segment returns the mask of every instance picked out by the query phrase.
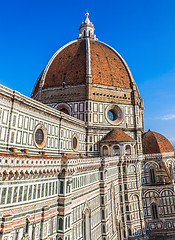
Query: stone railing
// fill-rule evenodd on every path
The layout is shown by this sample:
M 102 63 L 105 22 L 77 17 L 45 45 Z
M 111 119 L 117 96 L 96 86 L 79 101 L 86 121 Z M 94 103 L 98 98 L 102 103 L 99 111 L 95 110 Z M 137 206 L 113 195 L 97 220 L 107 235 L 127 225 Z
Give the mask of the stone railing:
M 174 157 L 173 158 L 175 157 L 175 153 L 173 152 L 169 152 L 165 153 L 161 153 L 153 154 L 149 154 L 143 155 L 145 160 L 158 159 L 162 159 L 167 158 L 171 157 L 170 158 Z
M 6 180 L 20 178 L 19 176 L 22 175 L 25 179 L 25 175 L 29 179 L 31 174 L 37 176 L 37 174 L 41 175 L 42 174 L 58 175 L 62 171 L 71 172 L 84 171 L 94 169 L 98 169 L 102 166 L 105 168 L 110 166 L 128 163 L 141 162 L 144 156 L 131 155 L 133 156 L 121 156 L 99 157 L 88 157 L 80 154 L 75 156 L 64 154 L 60 157 L 44 156 L 28 155 L 2 154 L 0 157 L 0 173 L 1 179 Z
M 175 230 L 175 220 L 171 220 L 173 221 L 166 221 L 152 222 L 154 221 L 147 223 L 146 224 L 146 230 L 149 231 L 158 231 L 156 230 L 160 231 L 165 230 L 165 231 L 169 230 L 173 230 L 171 229 Z

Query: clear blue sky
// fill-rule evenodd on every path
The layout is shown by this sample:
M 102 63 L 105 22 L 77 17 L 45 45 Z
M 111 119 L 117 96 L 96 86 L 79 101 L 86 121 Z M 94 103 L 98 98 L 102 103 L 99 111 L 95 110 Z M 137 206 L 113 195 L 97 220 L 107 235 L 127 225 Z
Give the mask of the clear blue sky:
M 175 0 L 135 0 L 81 1 L 52 1 L 30 0 L 16 1 L 1 1 L 0 14 L 0 83 L 1 83 L 26 95 L 30 96 L 34 84 L 38 76 L 56 50 L 68 42 L 75 39 L 78 35 L 78 29 L 84 18 L 85 11 L 89 10 L 90 14 L 89 18 L 93 22 L 98 39 L 112 46 L 121 54 L 128 64 L 139 89 L 145 104 L 145 130 L 150 129 L 161 133 L 167 137 L 175 144 Z

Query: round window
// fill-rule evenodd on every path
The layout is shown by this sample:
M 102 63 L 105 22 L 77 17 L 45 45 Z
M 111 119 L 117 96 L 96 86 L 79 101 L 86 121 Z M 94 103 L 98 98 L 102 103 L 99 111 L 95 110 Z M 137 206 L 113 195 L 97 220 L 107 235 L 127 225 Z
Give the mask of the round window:
M 110 121 L 113 121 L 117 119 L 117 115 L 116 114 L 113 110 L 109 110 L 107 114 L 108 117 Z
M 78 150 L 78 140 L 77 136 L 74 136 L 72 140 L 72 142 L 73 150 L 76 151 Z
M 106 117 L 109 123 L 117 125 L 115 124 L 117 124 L 121 123 L 123 119 L 123 116 L 121 108 L 114 104 L 112 104 L 108 106 L 106 110 Z
M 35 145 L 39 148 L 43 148 L 46 144 L 47 140 L 47 131 L 43 125 L 37 125 L 34 131 L 34 136 L 33 134 L 34 140 Z
M 37 129 L 35 133 L 35 140 L 37 144 L 42 144 L 44 139 L 44 134 L 42 130 L 43 129 Z

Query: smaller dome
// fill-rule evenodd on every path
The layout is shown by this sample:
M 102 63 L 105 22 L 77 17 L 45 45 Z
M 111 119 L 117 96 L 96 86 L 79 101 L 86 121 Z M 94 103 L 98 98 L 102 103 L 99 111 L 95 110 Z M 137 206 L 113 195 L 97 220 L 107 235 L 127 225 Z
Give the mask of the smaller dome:
M 128 135 L 123 131 L 119 129 L 114 129 L 106 135 L 101 141 L 102 142 L 108 142 L 112 141 L 110 142 L 117 141 L 136 141 Z
M 149 129 L 148 132 L 144 133 L 142 137 L 143 150 L 143 154 L 154 154 L 159 153 L 174 152 L 174 149 L 172 145 L 168 139 L 159 133 L 155 132 L 154 132 Z

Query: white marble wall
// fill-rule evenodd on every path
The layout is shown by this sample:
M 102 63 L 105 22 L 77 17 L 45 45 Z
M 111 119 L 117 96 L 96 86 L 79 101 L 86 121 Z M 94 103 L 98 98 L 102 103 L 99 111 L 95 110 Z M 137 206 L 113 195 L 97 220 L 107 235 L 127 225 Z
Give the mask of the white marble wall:
M 0 85 L 0 148 L 4 150 L 10 150 L 10 148 L 14 147 L 18 149 L 17 152 L 19 153 L 25 149 L 29 149 L 29 153 L 37 153 L 41 151 L 45 151 L 52 154 L 57 154 L 61 152 L 65 152 L 69 153 L 74 152 L 72 145 L 72 138 L 75 134 L 78 138 L 79 142 L 79 147 L 77 152 L 85 153 L 85 146 L 86 132 L 84 122 L 67 115 L 36 101 L 25 96 L 17 92 Z M 34 141 L 34 132 L 37 125 L 42 125 L 45 127 L 47 134 L 47 141 L 45 146 L 41 149 L 37 148 Z

